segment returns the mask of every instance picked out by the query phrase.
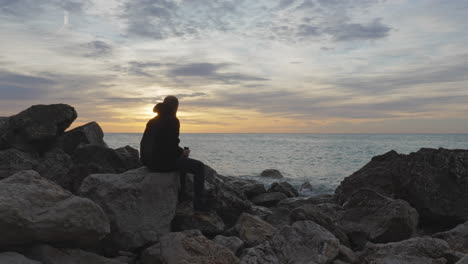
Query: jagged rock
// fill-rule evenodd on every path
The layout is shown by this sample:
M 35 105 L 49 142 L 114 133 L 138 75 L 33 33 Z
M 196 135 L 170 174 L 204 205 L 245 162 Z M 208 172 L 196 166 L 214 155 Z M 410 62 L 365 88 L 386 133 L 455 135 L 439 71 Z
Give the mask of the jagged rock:
M 468 254 L 468 222 L 463 223 L 465 224 L 461 224 L 454 228 L 448 231 L 438 233 L 433 235 L 434 238 L 438 238 L 446 241 L 453 250 L 459 251 Z
M 193 210 L 190 204 L 190 202 L 179 203 L 177 208 L 175 217 L 172 221 L 173 231 L 180 231 L 196 229 L 200 230 L 205 236 L 212 237 L 219 234 L 223 232 L 225 227 L 224 223 L 220 217 L 213 211 L 208 212 L 204 213 L 198 213 L 194 214 Z
M 141 264 L 148 264 L 161 263 L 170 264 L 188 263 L 193 264 L 237 264 L 239 261 L 232 251 L 206 238 L 197 230 L 186 231 L 166 234 L 161 237 L 158 243 L 144 251 L 141 257 Z
M 28 258 L 18 253 L 14 252 L 2 252 L 4 253 L 0 253 L 0 264 L 41 264 L 41 263 Z
M 24 170 L 30 170 L 37 166 L 37 161 L 33 157 L 33 156 L 27 153 L 21 152 L 20 150 L 12 149 L 8 149 L 0 151 L 0 179 L 6 178 L 12 175 L 17 172 Z
M 57 185 L 43 178 L 36 171 L 22 171 L 0 181 L 0 246 L 28 244 L 38 242 L 45 242 L 66 244 L 86 247 L 94 245 L 109 232 L 109 222 L 102 209 L 89 199 L 74 196 Z
M 86 145 L 76 149 L 72 156 L 73 165 L 70 170 L 70 176 L 73 181 L 73 191 L 76 191 L 79 187 L 84 178 L 91 174 L 104 173 L 121 173 L 129 170 L 138 168 L 142 164 L 133 162 L 134 158 L 133 156 L 128 157 L 128 156 L 122 154 L 122 151 L 117 151 L 113 149 L 104 147 L 97 145 Z
M 271 238 L 276 230 L 275 228 L 268 223 L 264 221 L 259 218 L 249 214 L 243 213 L 239 218 L 234 228 L 241 239 L 249 246 L 254 246 L 262 243 L 267 240 Z
M 283 178 L 283 176 L 280 171 L 279 171 L 275 169 L 267 169 L 263 171 L 262 171 L 260 175 L 262 177 L 266 177 L 270 178 L 279 179 Z
M 246 212 L 252 215 L 256 216 L 263 220 L 269 215 L 273 214 L 273 211 L 266 207 L 260 206 L 255 206 L 255 205 L 251 207 L 250 211 Z
M 131 170 L 121 174 L 94 174 L 87 177 L 83 182 L 79 191 L 80 195 L 87 197 L 94 201 L 101 206 L 109 217 L 111 225 L 111 233 L 106 239 L 106 243 L 110 249 L 131 250 L 141 247 L 147 243 L 156 241 L 159 235 L 170 232 L 171 222 L 175 215 L 177 203 L 179 180 L 178 173 L 174 172 L 170 173 L 157 173 L 151 172 L 146 168 L 142 168 Z
M 64 133 L 59 139 L 59 144 L 67 154 L 71 155 L 77 148 L 88 144 L 92 145 L 96 145 L 104 147 L 108 147 L 104 140 L 104 134 L 100 126 L 95 122 L 91 122 L 84 125 L 75 128 L 71 130 Z
M 345 231 L 353 244 L 359 247 L 364 245 L 368 241 L 379 243 L 393 242 L 403 240 L 411 237 L 415 231 L 418 223 L 418 214 L 416 210 L 409 205 L 406 201 L 400 200 L 394 200 L 383 196 L 371 190 L 360 190 L 353 195 L 344 206 L 344 211 L 339 221 L 340 225 Z
M 73 179 L 69 174 L 70 168 L 72 165 L 70 156 L 61 149 L 59 148 L 53 148 L 45 153 L 39 160 L 37 165 L 34 169 L 39 172 L 41 176 L 45 178 L 54 182 L 67 190 L 71 190 L 73 185 Z
M 240 191 L 242 192 L 249 198 L 253 197 L 259 194 L 266 193 L 267 191 L 265 188 L 264 184 L 259 183 L 256 183 L 252 184 L 247 184 L 241 187 L 240 186 Z
M 281 263 L 299 263 L 322 264 L 330 263 L 339 253 L 339 241 L 335 236 L 319 225 L 311 221 L 299 221 L 290 226 L 285 226 L 276 233 L 270 241 L 272 247 Z
M 279 192 L 285 194 L 288 198 L 300 196 L 297 190 L 290 184 L 288 182 L 284 182 L 278 183 L 276 182 L 272 184 L 268 191 L 269 192 Z
M 280 192 L 271 192 L 269 193 L 264 193 L 254 196 L 251 200 L 254 204 L 264 206 L 273 206 L 277 204 L 280 201 L 287 198 L 288 197 L 284 194 Z
M 44 244 L 40 245 L 37 245 L 28 250 L 26 255 L 30 258 L 41 262 L 47 264 L 124 264 L 124 262 L 103 257 L 93 253 L 78 249 L 58 249 L 48 245 Z
M 466 255 L 457 262 L 455 263 L 458 264 L 468 264 L 468 255 Z
M 228 237 L 220 235 L 218 235 L 212 240 L 215 242 L 222 246 L 223 246 L 229 249 L 235 254 L 237 254 L 242 247 L 243 249 L 244 243 L 240 238 L 233 236 Z
M 279 228 L 285 225 L 289 225 L 290 223 L 290 216 L 291 210 L 284 207 L 277 207 L 272 209 L 272 213 L 268 214 L 265 218 L 265 222 L 266 221 L 272 225 L 277 228 Z
M 120 158 L 123 164 L 123 167 L 127 169 L 127 170 L 137 168 L 142 166 L 139 156 L 139 151 L 131 146 L 128 145 L 123 147 L 115 149 L 115 151 Z
M 383 244 L 376 244 L 368 243 L 362 252 L 359 254 L 357 263 L 368 264 L 400 263 L 423 264 L 444 264 L 448 262 L 443 256 L 450 250 L 448 244 L 443 240 L 426 237 L 417 237 L 402 241 Z
M 248 248 L 242 251 L 241 259 L 240 260 L 240 264 L 281 264 L 280 260 L 278 258 L 275 253 L 270 244 L 268 241 L 261 244 L 251 248 Z
M 383 155 L 374 157 L 368 164 L 344 180 L 336 190 L 338 201 L 343 204 L 359 189 L 371 189 L 383 195 L 408 201 L 420 214 L 422 224 L 435 224 L 439 226 L 453 226 L 468 221 L 468 207 L 465 203 L 468 199 L 468 150 L 450 150 L 439 148 L 441 149 L 423 149 L 408 155 L 398 154 L 394 150 Z
M 347 246 L 351 246 L 349 240 L 344 230 L 336 223 L 336 219 L 333 219 L 327 212 L 327 208 L 322 207 L 319 205 L 314 205 L 308 204 L 310 205 L 305 205 L 295 209 L 289 215 L 291 224 L 299 221 L 309 220 L 318 224 L 326 229 L 339 239 L 341 243 Z
M 0 136 L 3 140 L 3 144 L 0 149 L 3 149 L 11 147 L 26 151 L 43 151 L 52 145 L 55 141 L 70 125 L 76 118 L 77 114 L 74 108 L 68 105 L 62 104 L 54 104 L 52 105 L 34 105 L 16 115 L 9 117 L 7 124 L 5 126 L 6 121 L 3 121 L 3 135 Z

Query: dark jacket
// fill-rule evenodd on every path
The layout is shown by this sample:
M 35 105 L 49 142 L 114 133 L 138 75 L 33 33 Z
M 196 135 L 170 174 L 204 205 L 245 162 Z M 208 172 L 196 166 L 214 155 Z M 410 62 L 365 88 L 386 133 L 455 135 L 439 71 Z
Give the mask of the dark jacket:
M 158 116 L 148 121 L 143 137 L 140 144 L 141 162 L 151 170 L 161 172 L 173 171 L 177 169 L 176 164 L 177 159 L 183 154 L 183 149 L 178 146 L 179 142 L 180 142 L 179 137 L 180 123 L 175 114 L 170 111 L 167 106 L 163 105 L 158 108 Z

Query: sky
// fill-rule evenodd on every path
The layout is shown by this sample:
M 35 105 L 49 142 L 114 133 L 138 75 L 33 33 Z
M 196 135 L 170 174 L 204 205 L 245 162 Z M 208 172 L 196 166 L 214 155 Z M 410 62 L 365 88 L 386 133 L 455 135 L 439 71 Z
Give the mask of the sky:
M 66 103 L 75 107 L 79 115 L 73 127 L 97 120 L 105 132 L 142 132 L 147 121 L 154 116 L 153 106 L 167 95 L 177 95 L 180 101 L 179 114 L 182 133 L 468 133 L 468 0 L 152 0 L 0 0 L 0 116 L 10 116 L 34 104 Z

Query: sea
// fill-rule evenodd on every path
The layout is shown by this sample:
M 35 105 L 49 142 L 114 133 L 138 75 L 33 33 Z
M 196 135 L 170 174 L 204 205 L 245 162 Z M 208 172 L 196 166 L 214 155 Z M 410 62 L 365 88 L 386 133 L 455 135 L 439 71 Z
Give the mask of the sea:
M 313 188 L 301 190 L 301 195 L 308 196 L 333 193 L 336 188 L 343 179 L 358 170 L 371 160 L 373 156 L 380 155 L 392 150 L 405 154 L 411 153 L 423 148 L 468 149 L 468 134 L 211 134 L 180 134 L 180 146 L 188 146 L 191 151 L 190 157 L 201 161 L 213 168 L 221 175 L 259 180 L 267 186 L 276 181 L 258 176 L 264 169 L 278 169 L 285 178 L 281 181 L 287 181 L 300 190 L 301 185 L 308 182 Z M 105 140 L 110 147 L 116 148 L 128 145 L 138 149 L 142 134 L 130 133 L 106 133 Z

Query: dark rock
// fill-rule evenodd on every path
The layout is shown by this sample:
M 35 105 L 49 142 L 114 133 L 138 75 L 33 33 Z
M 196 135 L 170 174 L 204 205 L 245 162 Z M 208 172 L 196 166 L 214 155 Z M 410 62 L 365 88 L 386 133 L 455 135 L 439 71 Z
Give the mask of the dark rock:
M 109 231 L 109 221 L 101 208 L 89 199 L 74 196 L 57 185 L 43 178 L 36 171 L 22 171 L 0 181 L 0 246 L 27 244 L 41 242 L 46 242 L 87 247 L 96 245 Z
M 186 231 L 166 234 L 161 237 L 158 243 L 144 251 L 141 257 L 141 264 L 153 264 L 157 263 L 174 264 L 184 263 L 197 264 L 235 264 L 239 262 L 238 258 L 234 254 L 231 250 L 216 243 L 206 238 L 197 230 Z
M 345 246 L 341 245 L 340 244 L 339 249 L 338 259 L 345 262 L 346 263 L 356 263 L 357 261 L 357 257 L 355 253 L 352 250 Z
M 268 223 L 264 221 L 259 218 L 249 214 L 243 213 L 239 218 L 234 228 L 241 239 L 249 246 L 255 246 L 262 243 L 267 240 L 271 238 L 276 229 Z
M 319 225 L 311 221 L 302 221 L 294 223 L 292 226 L 285 226 L 276 233 L 270 241 L 272 247 L 281 263 L 299 263 L 324 264 L 329 263 L 338 256 L 340 245 L 338 239 L 325 229 Z
M 457 262 L 455 263 L 458 264 L 468 264 L 468 255 L 466 255 Z
M 37 166 L 38 162 L 34 159 L 32 155 L 25 153 L 15 149 L 8 149 L 0 151 L 0 179 L 6 178 L 12 175 L 17 172 L 24 170 L 30 170 Z
M 292 210 L 301 206 L 310 204 L 315 205 L 327 203 L 334 203 L 334 195 L 324 194 L 322 195 L 315 196 L 309 197 L 298 197 L 288 198 L 280 201 L 277 205 L 279 207 L 284 207 Z
M 468 220 L 468 207 L 465 203 L 468 199 L 468 150 L 450 150 L 442 149 L 422 149 L 417 152 L 406 155 L 398 154 L 394 150 L 383 155 L 374 157 L 371 161 L 361 169 L 345 179 L 336 190 L 338 201 L 343 204 L 357 191 L 363 189 L 371 189 L 383 195 L 408 201 L 420 214 L 422 224 L 452 227 Z
M 191 206 L 191 202 L 179 203 L 177 209 L 176 214 L 172 222 L 172 231 L 180 231 L 196 229 L 200 230 L 205 236 L 210 237 L 223 233 L 225 227 L 224 223 L 220 217 L 213 211 L 208 212 L 204 213 L 195 213 L 195 215 Z
M 426 237 L 418 237 L 402 241 L 384 244 L 376 244 L 368 243 L 363 251 L 358 255 L 358 263 L 367 264 L 382 263 L 400 263 L 423 264 L 444 264 L 448 262 L 443 256 L 450 250 L 448 244 L 443 240 Z
M 14 252 L 2 252 L 4 253 L 0 253 L 0 263 L 3 264 L 41 264 L 41 263 L 28 258 L 18 253 Z
M 264 184 L 259 183 L 256 183 L 252 184 L 247 184 L 241 187 L 240 186 L 240 191 L 244 193 L 248 198 L 250 198 L 263 193 L 266 193 L 267 191 L 265 188 Z
M 59 148 L 53 148 L 45 153 L 39 160 L 37 166 L 35 166 L 35 170 L 39 172 L 41 176 L 45 178 L 54 182 L 67 190 L 71 190 L 73 185 L 73 179 L 69 174 L 71 165 L 71 159 L 69 155 Z
M 280 201 L 287 198 L 288 197 L 284 194 L 279 192 L 271 192 L 269 193 L 265 193 L 254 196 L 251 200 L 254 204 L 264 206 L 273 206 L 277 204 Z
M 215 242 L 220 245 L 225 247 L 229 249 L 235 254 L 236 254 L 244 247 L 244 243 L 240 238 L 233 236 L 228 237 L 219 235 L 212 240 Z
M 290 198 L 293 197 L 297 197 L 299 194 L 297 190 L 290 184 L 288 182 L 284 182 L 278 183 L 276 182 L 272 184 L 268 191 L 269 192 L 279 192 L 284 194 L 288 197 Z
M 241 255 L 240 264 L 282 264 L 276 255 L 269 242 L 268 241 L 254 247 L 243 250 Z
M 383 196 L 371 190 L 360 190 L 353 195 L 344 206 L 344 211 L 339 221 L 341 226 L 345 231 L 353 244 L 358 247 L 363 246 L 368 241 L 379 243 L 393 242 L 403 240 L 411 237 L 415 231 L 418 223 L 418 214 L 416 210 L 409 205 L 406 201 L 400 200 L 394 200 Z
M 310 182 L 306 182 L 302 184 L 299 189 L 300 192 L 309 192 L 313 191 L 314 188 Z
M 115 151 L 120 158 L 122 162 L 124 168 L 127 170 L 138 168 L 142 166 L 139 156 L 139 151 L 136 149 L 132 147 L 127 145 L 127 146 L 115 149 Z
M 29 152 L 39 151 L 42 152 L 51 146 L 56 140 L 71 124 L 76 119 L 77 114 L 74 108 L 68 105 L 62 104 L 54 104 L 52 105 L 34 105 L 16 115 L 12 116 L 8 119 L 8 124 L 4 121 L 3 129 L 0 129 L 4 133 L 0 137 L 3 138 L 3 144 L 0 148 L 7 148 L 12 147 Z
M 279 179 L 283 178 L 283 176 L 280 171 L 279 171 L 275 169 L 267 169 L 263 171 L 262 171 L 260 175 L 262 177 L 266 177 L 270 178 Z
M 269 214 L 263 219 L 272 225 L 277 228 L 281 228 L 282 226 L 289 225 L 290 223 L 290 214 L 291 210 L 283 207 L 275 207 L 277 208 L 272 208 L 272 213 Z
M 104 140 L 104 134 L 100 126 L 95 122 L 91 122 L 84 125 L 75 128 L 71 130 L 66 132 L 61 136 L 59 140 L 59 144 L 63 149 L 67 153 L 70 155 L 79 147 L 87 145 L 95 145 L 104 147 L 108 147 Z
M 148 243 L 157 241 L 159 235 L 170 232 L 171 222 L 175 215 L 177 203 L 179 180 L 178 173 L 174 172 L 168 173 L 155 173 L 151 172 L 146 168 L 134 169 L 121 174 L 96 174 L 88 176 L 84 181 L 79 191 L 80 195 L 87 197 L 94 201 L 101 206 L 109 217 L 111 225 L 111 233 L 106 239 L 105 243 L 109 250 L 133 250 L 142 246 Z
M 261 206 L 255 206 L 255 205 L 251 207 L 250 211 L 246 212 L 252 215 L 256 216 L 263 220 L 269 215 L 273 214 L 272 210 L 269 209 L 269 208 Z
M 30 258 L 47 264 L 79 264 L 83 263 L 96 264 L 123 264 L 123 262 L 103 257 L 93 253 L 78 249 L 58 249 L 48 245 L 44 244 L 32 247 L 26 255 Z
M 454 228 L 450 230 L 445 232 L 441 232 L 433 235 L 434 238 L 438 238 L 446 241 L 452 249 L 463 253 L 468 254 L 468 222 L 463 223 L 465 224 L 461 224 Z

